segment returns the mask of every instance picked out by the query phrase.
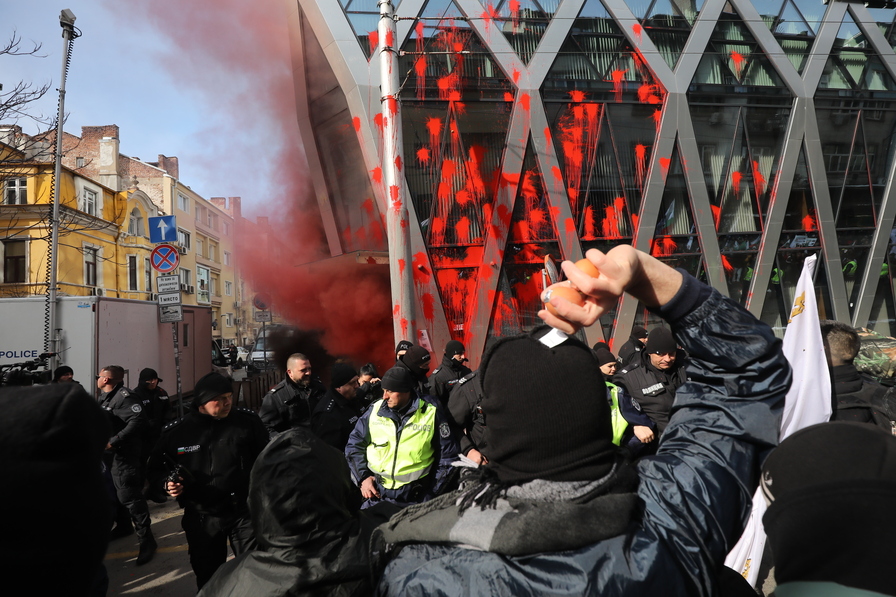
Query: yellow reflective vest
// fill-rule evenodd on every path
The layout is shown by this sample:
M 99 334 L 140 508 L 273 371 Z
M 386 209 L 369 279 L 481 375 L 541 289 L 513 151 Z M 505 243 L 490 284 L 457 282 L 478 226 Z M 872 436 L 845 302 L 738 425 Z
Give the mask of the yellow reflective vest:
M 618 446 L 621 445 L 623 435 L 629 424 L 622 415 L 618 399 L 618 388 L 614 383 L 606 382 L 608 399 L 611 415 L 612 430 L 613 434 L 612 439 L 612 443 Z
M 399 430 L 393 419 L 377 415 L 384 401 L 381 399 L 372 405 L 368 428 L 370 441 L 366 449 L 367 466 L 377 477 L 384 489 L 395 489 L 423 478 L 430 470 L 434 462 L 433 434 L 437 433 L 436 424 L 436 407 L 421 399 L 417 409 Z

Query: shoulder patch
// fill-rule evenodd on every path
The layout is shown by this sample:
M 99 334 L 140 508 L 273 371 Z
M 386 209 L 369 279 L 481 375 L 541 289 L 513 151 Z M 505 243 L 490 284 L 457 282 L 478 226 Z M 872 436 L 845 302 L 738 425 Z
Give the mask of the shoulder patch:
M 139 414 L 142 410 L 142 406 L 136 403 L 131 406 L 131 410 L 135 413 Z
M 449 438 L 451 433 L 450 428 L 447 422 L 442 422 L 439 427 L 439 430 L 441 438 L 445 439 Z
M 432 371 L 431 375 L 434 375 L 438 373 L 441 369 L 441 367 L 439 367 Z

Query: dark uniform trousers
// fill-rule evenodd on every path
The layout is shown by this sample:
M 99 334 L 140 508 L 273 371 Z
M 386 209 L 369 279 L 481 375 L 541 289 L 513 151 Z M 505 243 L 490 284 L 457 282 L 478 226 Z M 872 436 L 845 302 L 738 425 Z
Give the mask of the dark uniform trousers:
M 129 513 L 139 540 L 143 540 L 147 533 L 150 526 L 150 516 L 148 506 L 142 491 L 143 482 L 142 467 L 139 457 L 131 457 L 117 453 L 112 458 L 110 467 L 113 484 L 119 501 Z
M 202 588 L 211 578 L 215 572 L 227 560 L 227 543 L 229 539 L 231 548 L 236 556 L 256 548 L 257 544 L 255 538 L 248 510 L 241 515 L 225 517 L 199 513 L 195 508 L 188 507 L 183 511 L 182 526 L 188 543 L 191 566 L 196 576 L 198 589 Z

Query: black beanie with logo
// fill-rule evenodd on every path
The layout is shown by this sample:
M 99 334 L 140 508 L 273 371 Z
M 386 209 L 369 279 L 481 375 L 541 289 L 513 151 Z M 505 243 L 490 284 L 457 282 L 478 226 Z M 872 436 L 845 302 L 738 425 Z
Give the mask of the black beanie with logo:
M 542 325 L 530 334 L 499 340 L 485 355 L 480 370 L 484 398 L 481 405 L 486 422 L 486 442 L 488 446 L 489 466 L 503 483 L 522 483 L 536 479 L 555 481 L 588 481 L 601 479 L 612 471 L 618 449 L 612 443 L 612 429 L 604 379 L 592 349 L 572 337 L 552 348 L 538 340 L 551 329 Z

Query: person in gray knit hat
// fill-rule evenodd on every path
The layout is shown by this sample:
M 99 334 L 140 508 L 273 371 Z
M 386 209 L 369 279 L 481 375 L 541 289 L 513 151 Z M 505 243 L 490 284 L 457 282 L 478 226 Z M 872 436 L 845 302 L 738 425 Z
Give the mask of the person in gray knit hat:
M 502 340 L 487 351 L 480 369 L 489 463 L 462 476 L 459 490 L 401 511 L 374 532 L 372 547 L 376 564 L 385 568 L 376 594 L 384 597 L 522 595 L 582 596 L 659 595 L 706 597 L 722 594 L 723 559 L 745 527 L 758 477 L 758 462 L 777 442 L 783 404 L 793 376 L 773 331 L 738 304 L 689 275 L 631 247 L 620 244 L 606 254 L 591 249 L 586 256 L 601 274 L 594 279 L 566 261 L 562 264 L 569 281 L 587 297 L 581 307 L 555 296 L 549 300 L 558 317 L 543 309 L 538 315 L 555 329 Z M 630 462 L 614 443 L 604 380 L 591 349 L 568 336 L 615 308 L 623 291 L 669 323 L 675 340 L 692 354 L 693 381 L 683 384 L 657 455 Z

